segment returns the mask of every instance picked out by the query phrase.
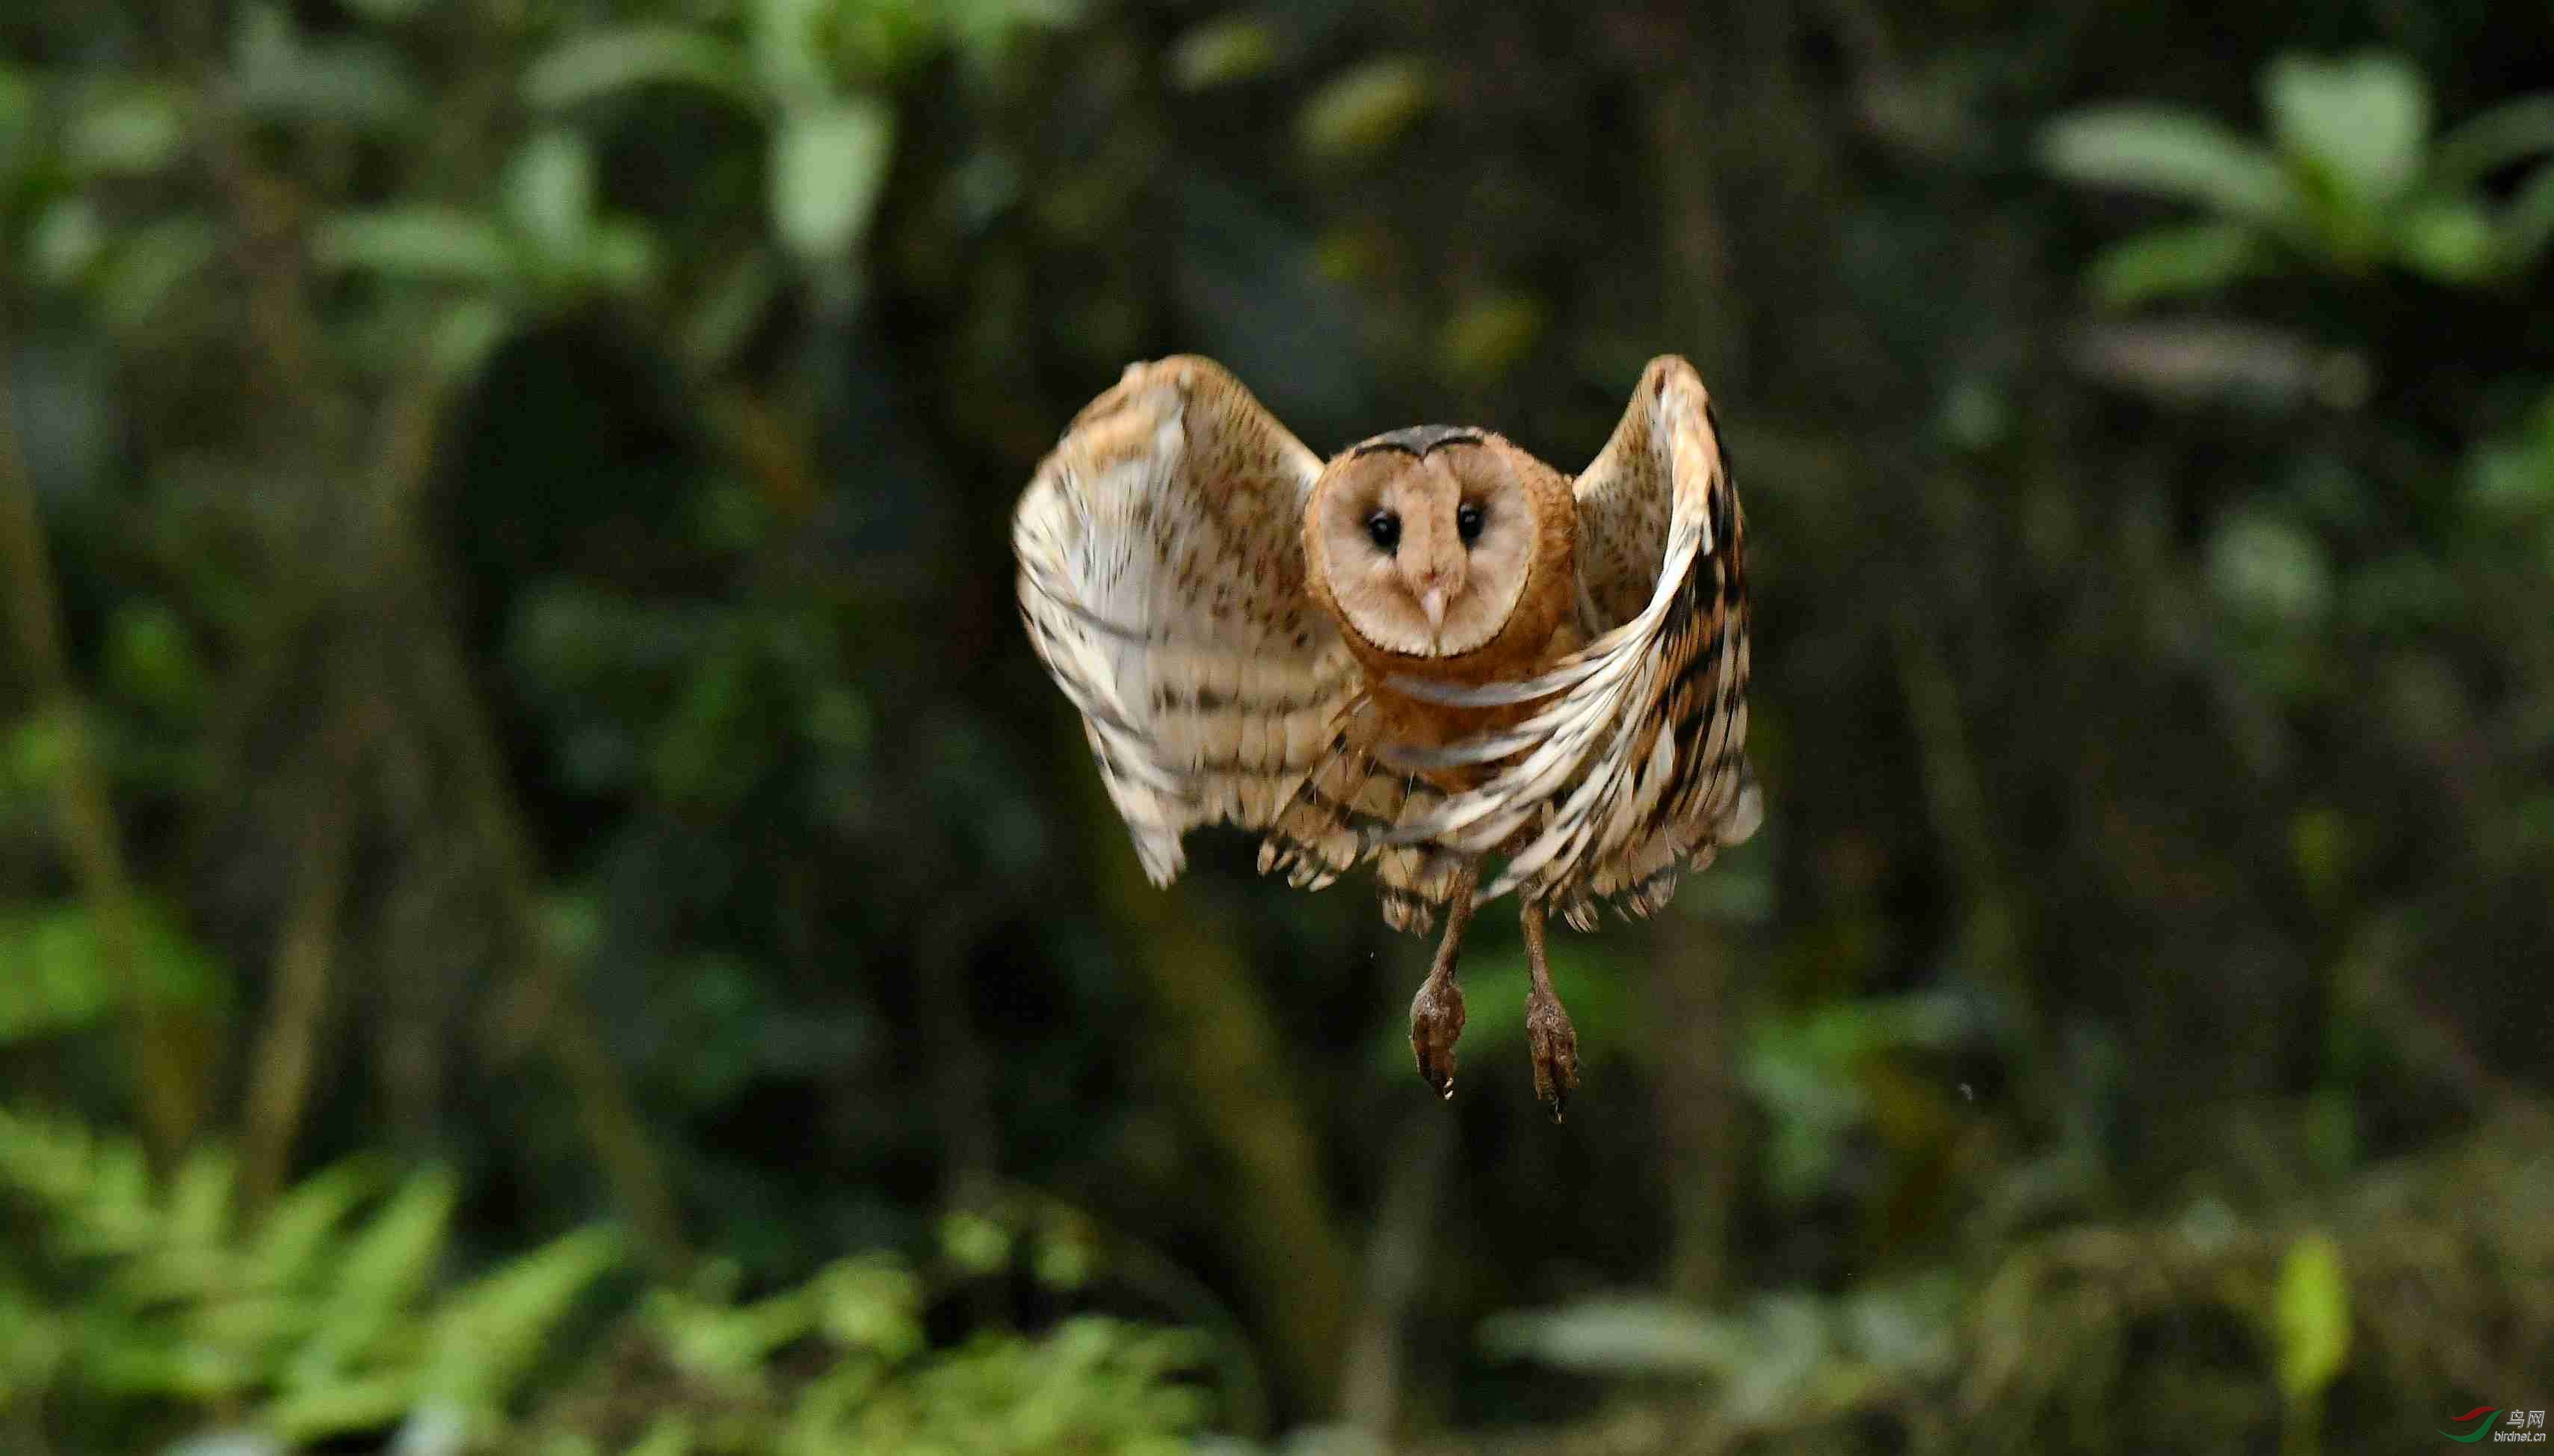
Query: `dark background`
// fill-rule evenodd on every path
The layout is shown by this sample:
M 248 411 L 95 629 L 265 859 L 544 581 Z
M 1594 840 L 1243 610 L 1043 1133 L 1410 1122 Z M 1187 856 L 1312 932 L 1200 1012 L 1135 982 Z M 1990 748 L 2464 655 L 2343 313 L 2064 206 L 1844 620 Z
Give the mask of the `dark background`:
M 2554 20 L 2541 5 L 2372 1 L 2282 7 L 1828 0 L 1718 5 L 1189 4 L 1095 0 L 20 0 L 0 33 L 0 1443 L 12 1450 L 685 1451 L 2430 1451 L 2465 1410 L 2554 1404 L 2554 1196 L 2545 989 L 2554 913 Z M 1750 519 L 1762 833 L 1648 923 L 1556 942 L 1588 1071 L 1565 1126 L 1530 1097 L 1514 919 L 1486 916 L 1469 951 L 1461 1095 L 1441 1105 L 1411 1069 L 1404 1023 L 1427 947 L 1386 931 L 1362 878 L 1313 897 L 1255 877 L 1244 836 L 1204 834 L 1178 886 L 1152 890 L 1015 618 L 1007 513 L 1042 451 L 1127 361 L 1180 351 L 1221 359 L 1318 452 L 1412 421 L 1484 422 L 1569 470 L 1601 446 L 1647 357 L 1685 353 L 1714 390 Z

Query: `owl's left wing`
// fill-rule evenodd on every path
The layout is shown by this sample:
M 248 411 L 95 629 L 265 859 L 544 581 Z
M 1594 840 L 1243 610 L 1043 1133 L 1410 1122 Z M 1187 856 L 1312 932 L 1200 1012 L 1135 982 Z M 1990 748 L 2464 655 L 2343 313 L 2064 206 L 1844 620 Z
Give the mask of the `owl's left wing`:
M 1719 847 L 1744 841 L 1762 821 L 1762 798 L 1744 755 L 1749 658 L 1743 516 L 1704 388 L 1688 363 L 1673 356 L 1652 361 L 1611 440 L 1575 484 L 1583 611 L 1605 631 L 1534 680 L 1469 688 L 1402 680 L 1395 687 L 1414 696 L 1460 704 L 1543 703 L 1517 726 L 1404 761 L 1497 765 L 1489 780 L 1399 826 L 1395 841 L 1431 840 L 1472 852 L 1497 853 L 1531 833 L 1481 898 L 1517 891 L 1554 905 L 1574 925 L 1589 926 L 1600 902 L 1643 916 L 1665 903 L 1682 871 L 1708 863 Z
M 1129 366 L 1119 383 L 1078 413 L 1021 498 L 1012 526 L 1022 613 L 1038 655 L 1082 715 L 1096 759 L 1152 882 L 1167 885 L 1184 865 L 1181 838 L 1189 828 L 1219 822 L 1268 828 L 1333 742 L 1332 719 L 1359 688 L 1352 657 L 1306 587 L 1302 535 L 1305 507 L 1322 463 L 1223 369 L 1205 358 L 1185 356 Z

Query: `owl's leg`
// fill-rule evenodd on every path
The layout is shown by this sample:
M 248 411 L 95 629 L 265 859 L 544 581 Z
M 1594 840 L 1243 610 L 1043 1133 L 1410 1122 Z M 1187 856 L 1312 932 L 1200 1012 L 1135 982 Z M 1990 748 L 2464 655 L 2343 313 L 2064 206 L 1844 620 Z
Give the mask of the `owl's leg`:
M 1462 936 L 1472 912 L 1473 894 L 1478 879 L 1478 863 L 1467 861 L 1457 872 L 1448 904 L 1446 930 L 1428 975 L 1412 1002 L 1411 1041 L 1420 1073 L 1443 1097 L 1451 1099 L 1455 1065 L 1454 1048 L 1466 1019 L 1462 995 L 1454 976 Z
M 1578 1061 L 1574 1028 L 1554 988 L 1549 971 L 1546 947 L 1546 911 L 1539 902 L 1526 901 L 1521 914 L 1531 983 L 1526 1008 L 1526 1027 L 1538 1097 L 1552 1108 L 1557 1123 L 1562 1119 L 1566 1098 L 1578 1084 Z

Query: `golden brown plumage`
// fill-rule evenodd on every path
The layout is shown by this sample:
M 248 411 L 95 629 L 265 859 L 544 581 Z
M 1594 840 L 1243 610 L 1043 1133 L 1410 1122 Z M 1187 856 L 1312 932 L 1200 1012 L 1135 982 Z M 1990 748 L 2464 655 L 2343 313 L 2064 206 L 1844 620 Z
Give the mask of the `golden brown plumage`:
M 1550 984 L 1542 947 L 1547 909 L 1586 929 L 1603 903 L 1643 916 L 1666 902 L 1679 875 L 1753 833 L 1762 807 L 1743 754 L 1748 650 L 1742 517 L 1701 383 L 1681 358 L 1654 360 L 1606 448 L 1574 483 L 1492 432 L 1436 426 L 1392 432 L 1321 462 L 1212 361 L 1184 356 L 1135 367 L 1076 417 L 1023 496 L 1013 526 L 1024 619 L 1042 659 L 1081 713 L 1103 777 L 1156 883 L 1176 877 L 1186 829 L 1221 820 L 1264 832 L 1261 866 L 1316 888 L 1366 859 L 1376 862 L 1387 921 L 1414 931 L 1448 919 L 1448 934 L 1413 1009 L 1413 1045 L 1424 1075 L 1449 1092 L 1463 1010 L 1452 967 L 1463 925 L 1477 902 L 1520 891 L 1532 974 L 1528 1027 L 1539 1091 L 1558 1108 L 1575 1077 L 1574 1036 Z M 1502 874 L 1476 894 L 1482 863 L 1503 856 Z

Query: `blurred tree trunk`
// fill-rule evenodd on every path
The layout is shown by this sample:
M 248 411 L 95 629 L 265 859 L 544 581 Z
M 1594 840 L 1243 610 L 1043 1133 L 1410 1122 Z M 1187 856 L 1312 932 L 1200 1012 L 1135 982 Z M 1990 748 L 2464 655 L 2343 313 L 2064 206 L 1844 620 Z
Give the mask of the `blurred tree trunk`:
M 1730 1288 L 1730 1240 L 1741 1167 L 1741 1108 L 1732 1068 L 1737 1040 L 1731 1035 L 1730 954 L 1725 936 L 1715 927 L 1691 921 L 1685 934 L 1654 936 L 1647 987 L 1651 1002 L 1657 1093 L 1673 1221 L 1669 1287 L 1679 1297 L 1706 1305 L 1721 1298 Z
M 1342 1422 L 1389 1444 L 1400 1416 L 1404 1379 L 1401 1338 L 1410 1308 L 1423 1288 L 1427 1262 L 1454 1143 L 1456 1123 L 1448 1108 L 1422 1103 L 1399 1137 L 1383 1201 L 1366 1254 L 1358 1318 L 1346 1348 L 1338 1407 Z
M 1079 816 L 1091 828 L 1107 912 L 1122 927 L 1154 1015 L 1147 1035 L 1153 1062 L 1190 1096 L 1185 1110 L 1224 1163 L 1210 1182 L 1225 1191 L 1220 1215 L 1234 1259 L 1274 1350 L 1273 1365 L 1304 1409 L 1328 1412 L 1337 1392 L 1353 1288 L 1349 1250 L 1335 1220 L 1317 1140 L 1283 1059 L 1282 1043 L 1232 934 L 1209 896 L 1157 890 L 1143 877 L 1112 809 L 1102 800 Z

